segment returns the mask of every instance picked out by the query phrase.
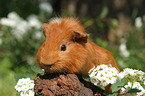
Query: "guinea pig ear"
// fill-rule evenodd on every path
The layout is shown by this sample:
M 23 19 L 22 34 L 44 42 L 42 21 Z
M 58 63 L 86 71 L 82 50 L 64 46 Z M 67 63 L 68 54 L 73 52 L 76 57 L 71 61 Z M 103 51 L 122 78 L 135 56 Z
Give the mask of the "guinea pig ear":
M 85 34 L 77 31 L 72 30 L 71 32 L 73 33 L 72 39 L 74 39 L 72 40 L 78 42 L 83 43 L 87 43 L 87 40 L 89 36 L 89 34 Z
M 42 26 L 42 31 L 46 38 L 46 33 L 48 30 L 48 24 L 47 23 L 43 23 Z

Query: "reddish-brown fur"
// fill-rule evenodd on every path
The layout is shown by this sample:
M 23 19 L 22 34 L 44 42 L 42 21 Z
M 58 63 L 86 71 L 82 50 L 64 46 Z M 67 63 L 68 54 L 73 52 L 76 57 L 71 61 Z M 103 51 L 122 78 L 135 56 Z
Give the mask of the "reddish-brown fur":
M 115 67 L 116 67 L 118 71 L 120 71 L 111 53 L 105 49 L 98 46 L 94 43 L 89 40 L 88 38 L 88 34 L 85 33 L 83 28 L 76 19 L 70 18 L 60 18 L 60 20 L 53 20 L 49 22 L 49 24 L 44 23 L 42 26 L 43 32 L 46 38 L 45 40 L 39 49 L 37 55 L 37 62 L 39 66 L 47 72 L 49 73 L 58 72 L 64 72 L 75 73 L 83 75 L 88 75 L 88 71 L 95 66 L 97 66 L 101 64 L 110 64 Z M 65 44 L 66 46 L 66 51 L 61 51 L 61 45 L 62 45 Z
M 115 67 L 116 67 L 118 71 L 120 71 L 111 53 L 105 49 L 98 46 L 94 43 L 89 40 L 88 38 L 88 34 L 85 33 L 83 28 L 76 19 L 70 18 L 61 18 L 60 21 L 54 20 L 50 21 L 49 24 L 44 23 L 42 26 L 43 32 L 46 38 L 45 40 L 39 49 L 37 55 L 37 62 L 39 66 L 47 72 L 49 73 L 58 72 L 64 72 L 75 73 L 83 75 L 88 75 L 88 71 L 95 66 L 97 66 L 101 64 L 110 64 Z M 66 46 L 66 51 L 61 51 L 61 45 L 62 45 L 65 44 Z

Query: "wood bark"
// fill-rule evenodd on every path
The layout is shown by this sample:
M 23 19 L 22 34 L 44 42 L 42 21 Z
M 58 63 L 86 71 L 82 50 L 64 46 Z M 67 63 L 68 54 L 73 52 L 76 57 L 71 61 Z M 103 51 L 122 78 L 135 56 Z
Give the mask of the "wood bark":
M 35 96 L 103 96 L 100 90 L 96 87 L 95 87 L 90 84 L 86 83 L 84 84 L 85 81 L 82 80 L 82 78 L 79 78 L 81 77 L 74 74 L 45 74 L 46 75 L 36 77 L 34 81 L 35 81 Z

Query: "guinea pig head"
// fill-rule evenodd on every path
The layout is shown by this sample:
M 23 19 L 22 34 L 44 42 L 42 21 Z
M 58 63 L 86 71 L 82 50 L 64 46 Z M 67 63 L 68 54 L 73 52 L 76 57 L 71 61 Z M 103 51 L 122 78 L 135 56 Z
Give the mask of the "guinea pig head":
M 47 24 L 45 23 L 42 25 L 43 33 L 45 36 L 45 40 L 39 49 L 37 55 L 37 61 L 38 65 L 48 73 L 60 72 L 79 73 L 81 74 L 81 70 L 82 71 L 84 66 L 87 65 L 87 55 L 86 44 L 88 40 L 88 36 L 90 35 L 84 33 L 84 29 L 83 28 L 76 20 L 72 19 L 68 19 L 64 18 L 59 21 L 51 21 L 51 22 Z

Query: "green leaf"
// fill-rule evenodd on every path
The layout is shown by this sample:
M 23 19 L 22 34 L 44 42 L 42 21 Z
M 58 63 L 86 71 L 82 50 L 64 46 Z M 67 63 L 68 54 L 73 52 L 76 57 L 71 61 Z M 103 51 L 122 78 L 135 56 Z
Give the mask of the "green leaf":
M 108 12 L 108 7 L 106 5 L 102 10 L 101 14 L 100 15 L 101 18 L 103 18 L 107 16 Z
M 4 57 L 4 58 L 0 63 L 0 70 L 4 70 L 9 69 L 12 67 L 12 64 L 9 58 L 8 57 Z
M 131 89 L 126 93 L 134 93 L 141 92 L 141 90 L 137 89 Z
M 88 76 L 83 75 L 82 77 L 85 81 L 90 82 L 90 77 Z
M 15 76 L 14 76 L 16 80 L 17 81 L 22 78 L 31 78 L 31 77 L 30 73 L 26 72 L 24 75 L 20 74 L 15 74 Z
M 97 84 L 99 85 L 95 85 L 97 86 L 103 90 L 104 90 L 106 89 L 101 86 L 101 85 Z
M 111 94 L 107 94 L 107 96 L 118 96 L 120 94 L 118 93 L 113 93 Z
M 120 82 L 120 80 L 115 81 L 117 82 L 113 84 L 112 87 L 112 91 L 113 93 L 116 92 L 122 88 L 128 81 L 124 78 L 123 79 L 122 78 Z
M 85 81 L 90 82 L 90 77 L 88 76 L 83 75 L 82 77 Z M 105 88 L 104 88 L 100 85 L 94 85 L 102 89 L 103 90 L 105 90 Z
M 41 70 L 38 65 L 34 64 L 36 65 L 32 65 L 31 68 L 34 72 L 41 74 L 41 75 L 44 74 L 44 71 Z
M 112 28 L 113 26 L 113 28 L 117 28 L 118 24 L 118 23 L 117 19 L 111 19 L 108 24 L 110 24 L 108 25 Z

